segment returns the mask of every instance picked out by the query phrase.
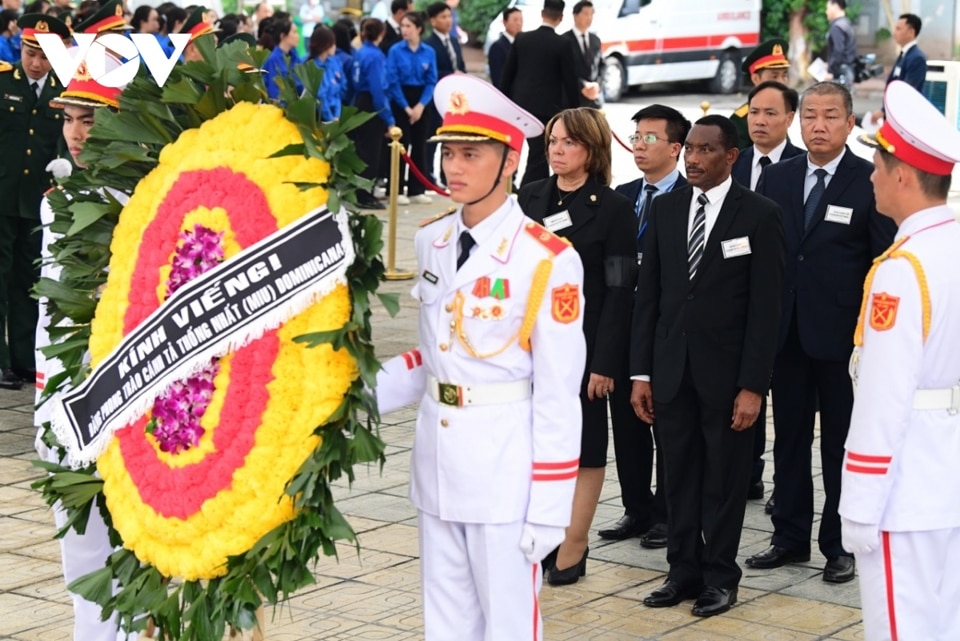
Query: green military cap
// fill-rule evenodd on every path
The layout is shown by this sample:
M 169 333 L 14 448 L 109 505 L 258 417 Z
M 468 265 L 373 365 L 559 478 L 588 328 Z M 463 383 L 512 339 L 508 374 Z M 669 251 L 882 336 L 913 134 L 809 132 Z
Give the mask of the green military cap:
M 218 48 L 231 43 L 239 41 L 246 43 L 248 47 L 256 47 L 256 40 L 253 35 L 245 32 L 237 32 L 225 38 L 218 43 Z
M 788 44 L 786 40 L 778 38 L 774 38 L 766 41 L 757 46 L 749 56 L 744 61 L 742 65 L 742 71 L 752 74 L 763 69 L 774 68 L 788 68 L 790 63 L 787 57 L 788 49 Z
M 192 41 L 201 36 L 218 32 L 207 16 L 208 9 L 200 5 L 190 14 L 178 33 L 189 33 Z
M 19 19 L 17 24 L 21 30 L 21 41 L 23 46 L 31 47 L 36 49 L 40 49 L 40 45 L 36 38 L 36 34 L 45 34 L 49 33 L 58 35 L 63 39 L 68 39 L 71 35 L 70 28 L 62 21 L 49 15 L 34 13 L 24 15 Z
M 123 13 L 123 8 L 121 0 L 110 0 L 104 4 L 95 12 L 75 25 L 74 31 L 79 33 L 96 34 L 113 31 L 126 31 L 127 25 Z

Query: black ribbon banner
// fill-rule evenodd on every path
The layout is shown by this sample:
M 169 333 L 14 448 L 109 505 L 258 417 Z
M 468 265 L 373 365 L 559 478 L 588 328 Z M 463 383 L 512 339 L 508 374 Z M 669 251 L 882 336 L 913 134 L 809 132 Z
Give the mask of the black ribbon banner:
M 184 285 L 129 334 L 82 384 L 62 397 L 62 406 L 55 409 L 55 423 L 67 423 L 56 431 L 76 461 L 93 461 L 110 435 L 147 411 L 155 398 L 172 383 L 191 374 L 196 367 L 262 335 L 266 330 L 274 328 L 309 305 L 316 297 L 331 290 L 335 280 L 344 281 L 345 271 L 355 256 L 344 217 L 320 207 Z

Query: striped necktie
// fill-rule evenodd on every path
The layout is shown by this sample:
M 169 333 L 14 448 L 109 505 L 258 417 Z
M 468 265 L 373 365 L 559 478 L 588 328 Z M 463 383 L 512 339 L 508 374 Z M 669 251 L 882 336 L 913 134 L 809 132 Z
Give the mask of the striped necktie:
M 699 206 L 696 211 L 688 242 L 688 254 L 689 276 L 691 281 L 694 277 L 702 258 L 705 242 L 706 221 L 705 210 L 705 206 L 709 201 L 705 194 L 701 193 L 697 199 Z

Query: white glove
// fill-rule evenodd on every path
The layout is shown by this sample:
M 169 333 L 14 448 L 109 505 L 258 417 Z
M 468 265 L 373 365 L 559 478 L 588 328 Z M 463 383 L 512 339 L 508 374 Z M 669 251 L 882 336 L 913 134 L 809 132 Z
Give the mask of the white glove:
M 841 518 L 842 538 L 842 546 L 846 551 L 856 555 L 867 554 L 878 548 L 880 544 L 880 530 L 878 524 L 865 524 L 843 518 Z
M 62 178 L 69 177 L 72 172 L 72 165 L 67 159 L 61 158 L 58 158 L 51 160 L 45 168 L 46 171 L 52 173 L 55 178 Z
M 565 538 L 565 528 L 524 523 L 520 543 L 520 549 L 531 564 L 537 564 L 552 551 L 560 545 Z

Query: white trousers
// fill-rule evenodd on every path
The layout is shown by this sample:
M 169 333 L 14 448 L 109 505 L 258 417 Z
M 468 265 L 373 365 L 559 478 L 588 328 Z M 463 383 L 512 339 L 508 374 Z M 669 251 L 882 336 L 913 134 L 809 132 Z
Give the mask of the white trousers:
M 960 528 L 918 532 L 881 532 L 881 547 L 870 554 L 857 556 L 865 637 L 865 641 L 960 641 Z
M 539 564 L 530 564 L 519 548 L 522 523 L 494 524 L 469 524 L 444 521 L 420 510 L 419 515 L 420 559 L 426 641 L 542 641 L 542 625 L 538 597 L 542 581 L 542 572 Z
M 95 506 L 91 511 L 84 534 L 80 535 L 71 529 L 63 538 L 59 539 L 64 577 L 67 584 L 91 572 L 105 567 L 107 559 L 115 550 L 110 544 L 106 525 Z M 101 621 L 101 607 L 71 592 L 74 610 L 74 641 L 122 641 L 137 639 L 137 634 L 126 635 L 119 631 L 115 614 L 109 621 Z M 58 503 L 54 506 L 54 517 L 58 529 L 63 527 L 66 522 L 67 516 Z

